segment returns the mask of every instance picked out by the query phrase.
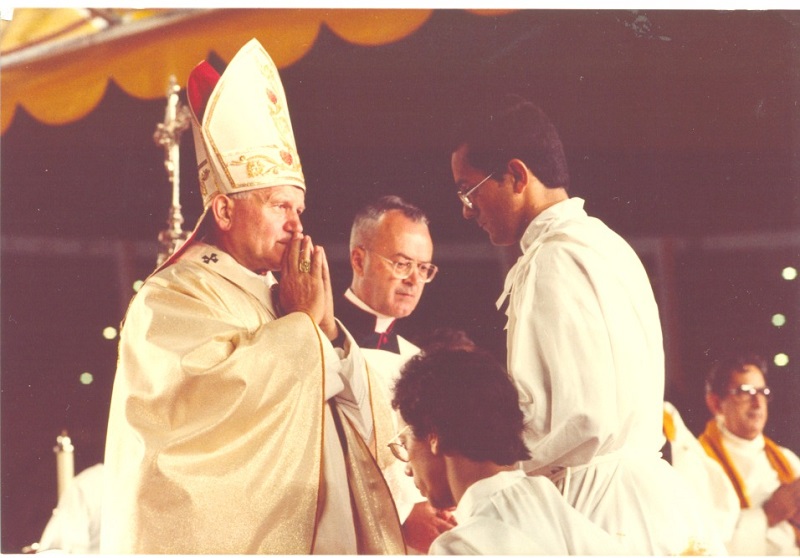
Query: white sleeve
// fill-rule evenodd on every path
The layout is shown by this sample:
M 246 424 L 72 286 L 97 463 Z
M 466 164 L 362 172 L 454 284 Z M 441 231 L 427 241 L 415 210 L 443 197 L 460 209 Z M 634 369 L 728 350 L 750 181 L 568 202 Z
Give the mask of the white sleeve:
M 772 527 L 768 527 L 766 514 L 762 507 L 742 509 L 732 539 L 725 545 L 731 555 L 760 555 L 758 556 L 797 554 L 795 533 L 791 525 L 786 520 Z
M 38 552 L 48 551 L 53 552 L 57 551 L 73 554 L 97 553 L 99 549 L 99 504 L 102 492 L 102 465 L 96 465 L 85 470 L 72 480 L 60 498 L 57 506 L 43 532 L 39 544 Z
M 453 534 L 451 530 L 436 538 L 429 548 L 428 555 L 478 555 L 485 554 L 461 537 Z
M 326 375 L 325 389 L 326 399 L 334 397 L 337 405 L 352 422 L 366 443 L 371 443 L 373 434 L 373 423 L 365 361 L 360 349 L 347 329 L 339 321 L 339 326 L 344 333 L 346 338 L 343 348 L 335 348 L 327 339 L 323 340 Z

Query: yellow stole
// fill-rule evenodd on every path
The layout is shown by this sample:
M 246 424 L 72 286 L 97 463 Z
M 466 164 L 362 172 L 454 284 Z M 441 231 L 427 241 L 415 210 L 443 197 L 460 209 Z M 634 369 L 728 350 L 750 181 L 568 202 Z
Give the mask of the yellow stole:
M 749 508 L 750 503 L 745 486 L 738 472 L 724 447 L 722 439 L 722 433 L 714 418 L 708 421 L 705 429 L 698 439 L 708 455 L 720 464 L 730 480 L 737 494 L 742 509 Z M 794 474 L 790 464 L 776 443 L 764 435 L 765 452 L 771 466 L 777 473 L 781 485 L 791 483 L 794 479 Z M 800 544 L 800 529 L 793 526 L 799 546 Z
M 669 442 L 674 442 L 676 438 L 676 429 L 672 415 L 664 409 L 663 414 L 663 431 L 666 438 Z

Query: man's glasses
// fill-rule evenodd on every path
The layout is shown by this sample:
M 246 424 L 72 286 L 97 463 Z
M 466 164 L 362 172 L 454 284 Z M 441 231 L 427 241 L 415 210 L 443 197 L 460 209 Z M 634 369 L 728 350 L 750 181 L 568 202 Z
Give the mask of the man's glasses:
M 418 262 L 414 260 L 405 259 L 392 260 L 362 246 L 361 248 L 377 256 L 391 266 L 393 275 L 397 279 L 404 280 L 411 276 L 416 266 L 418 275 L 424 283 L 428 283 L 432 281 L 438 271 L 438 267 L 435 264 L 429 263 Z
M 771 400 L 771 392 L 770 388 L 766 386 L 759 388 L 749 384 L 743 384 L 735 388 L 729 390 L 728 393 L 736 400 L 741 402 L 748 401 L 759 394 L 765 397 L 767 401 Z
M 494 173 L 491 173 L 467 191 L 463 191 L 459 190 L 457 194 L 463 205 L 469 209 L 474 209 L 474 206 L 470 198 L 471 195 L 482 185 L 493 176 Z
M 408 450 L 403 443 L 397 441 L 404 432 L 410 428 L 407 424 L 406 426 L 397 433 L 388 444 L 387 444 L 395 458 L 403 462 L 409 463 L 409 455 Z

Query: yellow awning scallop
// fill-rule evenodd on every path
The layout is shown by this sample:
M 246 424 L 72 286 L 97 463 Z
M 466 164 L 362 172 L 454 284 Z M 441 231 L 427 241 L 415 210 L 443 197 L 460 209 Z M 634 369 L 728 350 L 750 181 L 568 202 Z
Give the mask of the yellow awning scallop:
M 164 97 L 170 75 L 175 75 L 179 83 L 184 84 L 191 69 L 212 51 L 228 61 L 245 42 L 254 37 L 263 44 L 279 67 L 285 67 L 297 61 L 311 49 L 323 24 L 343 40 L 363 46 L 382 45 L 409 36 L 429 19 L 433 10 L 407 9 L 229 9 L 195 10 L 116 10 L 124 14 L 106 14 L 125 22 L 120 25 L 99 25 L 91 10 L 57 9 L 18 9 L 3 34 L 0 73 L 2 96 L 2 133 L 8 129 L 19 106 L 39 121 L 55 126 L 83 118 L 101 101 L 110 79 L 131 96 L 143 99 Z M 475 13 L 491 14 L 508 12 L 480 10 Z

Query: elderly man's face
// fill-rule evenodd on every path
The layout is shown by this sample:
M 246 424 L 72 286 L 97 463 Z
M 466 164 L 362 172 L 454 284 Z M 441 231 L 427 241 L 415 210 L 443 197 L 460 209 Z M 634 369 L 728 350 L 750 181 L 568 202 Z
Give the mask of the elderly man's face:
M 357 279 L 354 283 L 356 295 L 371 308 L 382 315 L 398 318 L 402 318 L 411 314 L 416 307 L 424 290 L 425 284 L 416 266 L 409 277 L 402 279 L 396 277 L 390 262 L 401 261 L 413 261 L 419 263 L 430 263 L 433 255 L 432 241 L 427 225 L 409 220 L 401 211 L 393 210 L 385 213 L 381 218 L 372 237 L 366 240 L 363 248 L 354 248 L 356 254 L 352 256 L 353 266 Z
M 248 192 L 246 196 L 233 198 L 230 210 L 230 226 L 223 234 L 223 248 L 239 263 L 250 270 L 260 274 L 280 269 L 282 258 L 294 231 L 302 232 L 303 228 L 300 217 L 305 208 L 304 201 L 305 193 L 302 189 L 292 186 L 276 186 Z
M 768 418 L 768 398 L 761 394 L 752 395 L 739 393 L 735 395 L 727 395 L 723 397 L 719 397 L 716 412 L 724 417 L 724 423 L 726 428 L 735 435 L 745 439 L 752 440 L 762 433 Z M 758 368 L 752 365 L 746 365 L 742 371 L 731 374 L 727 387 L 728 391 L 735 390 L 745 384 L 758 388 L 762 388 L 766 385 L 764 376 Z

